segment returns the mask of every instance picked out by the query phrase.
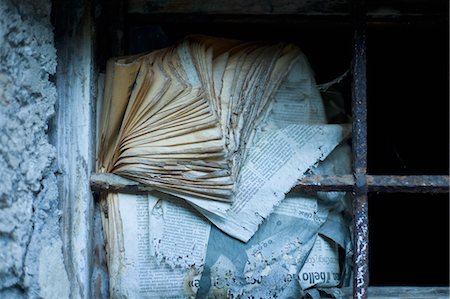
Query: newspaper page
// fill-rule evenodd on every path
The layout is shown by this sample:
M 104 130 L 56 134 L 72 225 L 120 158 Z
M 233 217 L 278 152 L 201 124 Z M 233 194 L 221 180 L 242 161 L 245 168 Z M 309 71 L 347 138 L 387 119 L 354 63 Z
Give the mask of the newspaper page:
M 299 294 L 298 286 L 295 281 L 298 273 L 315 241 L 315 234 L 326 219 L 327 211 L 318 209 L 317 203 L 314 199 L 290 194 L 277 209 L 282 213 L 274 212 L 263 224 L 248 243 L 244 243 L 234 240 L 219 230 L 214 228 L 211 233 L 210 242 L 206 259 L 206 264 L 211 266 L 205 269 L 199 293 L 200 298 L 232 298 L 255 296 L 255 298 L 287 298 L 291 295 Z M 233 242 L 232 246 L 219 250 L 218 245 L 224 242 Z M 292 196 L 292 203 L 288 200 Z
M 260 127 L 266 130 L 272 128 L 281 128 L 291 124 L 296 124 L 300 123 L 309 124 L 323 124 L 327 123 L 327 119 L 324 104 L 318 90 L 310 67 L 305 55 L 300 55 L 297 59 L 291 70 L 287 75 L 280 85 L 274 96 L 266 115 L 263 118 L 264 125 Z
M 118 214 L 111 220 L 116 224 L 120 224 L 115 234 L 122 235 L 121 240 L 116 240 L 119 244 L 115 251 L 114 261 L 110 259 L 111 298 L 191 298 L 195 297 L 203 266 L 210 232 L 210 224 L 193 209 L 181 200 L 155 191 L 147 195 L 114 194 L 116 198 L 113 204 L 117 209 Z
M 340 274 L 337 244 L 327 239 L 320 235 L 318 235 L 311 251 L 303 267 L 298 275 L 299 282 L 302 289 L 307 289 L 314 286 L 321 287 L 334 287 L 338 285 L 340 281 Z
M 216 228 L 212 228 L 206 259 L 206 265 L 200 284 L 200 288 L 197 298 L 253 298 L 299 298 L 315 288 L 320 288 L 324 289 L 336 287 L 340 284 L 340 273 L 337 243 L 325 237 L 319 235 L 320 229 L 328 220 L 329 210 L 318 203 L 318 199 L 302 194 L 289 194 L 262 225 L 249 242 L 243 243 L 228 236 Z M 342 234 L 349 233 L 347 228 Z M 228 244 L 224 246 L 219 244 Z
M 344 192 L 334 192 L 330 194 L 312 195 L 291 192 L 274 210 L 272 214 L 263 222 L 256 233 L 247 243 L 243 243 L 229 236 L 213 226 L 211 232 L 204 270 L 197 298 L 236 298 L 237 294 L 243 298 L 290 298 L 301 298 L 307 294 L 313 298 L 321 298 L 324 293 L 330 294 L 336 298 L 340 297 L 339 287 L 348 283 L 350 271 L 348 267 L 351 256 L 351 244 L 349 227 L 350 215 L 345 216 L 350 198 Z M 350 172 L 349 146 L 341 145 L 313 171 L 317 174 L 345 174 Z M 342 256 L 339 255 L 339 246 L 346 253 Z M 218 244 L 228 244 L 222 247 Z

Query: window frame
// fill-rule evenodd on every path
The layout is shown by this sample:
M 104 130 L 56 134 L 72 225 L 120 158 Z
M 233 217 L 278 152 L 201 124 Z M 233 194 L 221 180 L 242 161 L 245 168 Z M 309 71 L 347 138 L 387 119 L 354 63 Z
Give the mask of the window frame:
M 352 224 L 354 236 L 353 253 L 353 298 L 368 298 L 369 290 L 369 232 L 368 193 L 373 192 L 447 193 L 449 193 L 449 175 L 411 175 L 407 176 L 387 175 L 372 175 L 367 172 L 367 80 L 366 69 L 367 65 L 366 50 L 366 30 L 368 18 L 363 1 L 355 0 L 353 4 L 352 12 L 353 28 L 351 83 L 352 128 L 353 132 L 352 139 L 352 175 L 332 176 L 309 176 L 302 179 L 294 189 L 306 191 L 341 191 L 352 192 L 353 198 L 353 220 Z M 124 40 L 126 16 L 124 0 L 114 0 L 108 9 L 108 15 L 117 15 L 108 19 L 110 23 L 114 23 L 113 29 L 109 29 L 110 41 L 113 46 L 112 55 L 124 55 Z M 90 178 L 91 191 L 98 192 L 106 190 L 113 191 L 124 191 L 134 193 L 143 192 L 142 188 L 137 185 L 124 186 L 117 182 L 105 180 L 94 175 Z M 397 22 L 391 18 L 390 22 Z

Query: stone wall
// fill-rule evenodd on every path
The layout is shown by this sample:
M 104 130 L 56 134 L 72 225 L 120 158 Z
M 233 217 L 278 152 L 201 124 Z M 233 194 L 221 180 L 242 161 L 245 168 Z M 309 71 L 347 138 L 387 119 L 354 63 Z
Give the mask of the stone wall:
M 53 40 L 53 29 L 50 22 L 51 2 L 47 0 L 19 1 L 12 0 L 1 0 L 0 5 L 0 237 L 0 298 L 42 297 L 47 298 L 68 298 L 70 289 L 63 259 L 61 232 L 62 223 L 61 202 L 59 198 L 57 184 L 56 151 L 54 146 L 49 143 L 49 120 L 55 115 L 56 88 L 52 80 L 56 71 L 56 52 Z

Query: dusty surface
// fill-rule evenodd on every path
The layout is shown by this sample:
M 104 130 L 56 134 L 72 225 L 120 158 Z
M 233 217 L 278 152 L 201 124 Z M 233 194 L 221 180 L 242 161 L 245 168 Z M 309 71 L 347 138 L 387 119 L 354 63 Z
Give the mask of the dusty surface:
M 23 1 L 5 0 L 0 2 L 0 172 L 0 298 L 13 298 L 27 297 L 64 298 L 68 296 L 68 281 L 63 260 L 60 228 L 61 214 L 56 181 L 55 148 L 48 142 L 48 121 L 53 116 L 56 97 L 56 89 L 50 78 L 55 74 L 56 64 L 56 53 L 53 43 L 53 34 L 50 22 L 50 1 L 45 0 Z

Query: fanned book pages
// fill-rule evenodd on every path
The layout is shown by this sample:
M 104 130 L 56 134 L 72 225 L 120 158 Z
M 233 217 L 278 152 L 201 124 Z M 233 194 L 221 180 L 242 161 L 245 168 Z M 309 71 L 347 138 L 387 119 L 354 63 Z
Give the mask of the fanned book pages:
M 234 192 L 241 167 L 263 117 L 268 110 L 269 104 L 293 66 L 302 54 L 299 47 L 286 43 L 245 42 L 201 36 L 189 36 L 174 46 L 147 54 L 113 59 L 108 62 L 100 128 L 99 151 L 97 166 L 98 171 L 119 174 L 164 192 L 192 195 L 202 198 L 220 201 L 231 201 Z
M 348 243 L 344 219 L 335 213 L 345 194 L 335 193 L 324 199 L 293 193 L 286 195 L 308 171 L 321 175 L 347 174 L 348 154 L 337 146 L 351 133 L 347 125 L 327 124 L 325 108 L 307 59 L 297 46 L 286 43 L 247 42 L 202 36 L 189 36 L 174 46 L 146 54 L 112 59 L 107 65 L 104 100 L 98 110 L 102 112 L 99 124 L 97 172 L 114 173 L 146 185 L 151 191 L 144 194 L 104 193 L 100 204 L 109 276 L 110 298 L 224 298 L 228 297 L 299 298 L 305 292 L 329 289 L 330 295 L 339 281 L 338 244 L 343 251 Z M 336 262 L 332 265 L 308 264 L 309 258 L 320 255 Z M 337 274 L 325 282 L 310 279 L 309 273 Z M 321 243 L 319 233 L 325 239 Z

